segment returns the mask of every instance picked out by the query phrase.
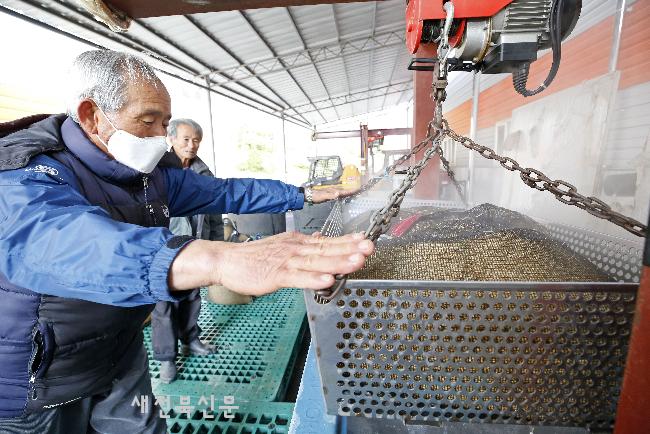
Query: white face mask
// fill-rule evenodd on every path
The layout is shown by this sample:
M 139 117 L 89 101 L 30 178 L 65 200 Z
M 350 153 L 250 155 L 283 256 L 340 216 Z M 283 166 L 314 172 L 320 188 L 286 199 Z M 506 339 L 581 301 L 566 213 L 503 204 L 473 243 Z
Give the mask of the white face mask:
M 115 127 L 105 113 L 100 109 L 112 127 L 115 129 L 115 133 L 109 138 L 108 143 L 104 143 L 102 139 L 97 136 L 100 141 L 106 146 L 109 153 L 119 162 L 139 172 L 148 174 L 152 172 L 164 154 L 172 148 L 167 144 L 165 136 L 139 137 Z

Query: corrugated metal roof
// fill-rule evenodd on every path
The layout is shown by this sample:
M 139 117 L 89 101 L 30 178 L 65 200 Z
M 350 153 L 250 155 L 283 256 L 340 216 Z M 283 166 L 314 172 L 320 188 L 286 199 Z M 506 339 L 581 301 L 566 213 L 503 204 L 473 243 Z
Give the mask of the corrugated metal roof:
M 412 78 L 406 68 L 409 58 L 404 42 L 405 6 L 403 0 L 302 6 L 137 19 L 127 34 L 111 34 L 71 0 L 1 0 L 2 4 L 38 20 L 76 34 L 87 40 L 113 49 L 127 46 L 132 50 L 152 54 L 161 60 L 156 65 L 192 81 L 203 83 L 207 76 L 215 89 L 265 111 L 290 116 L 294 121 L 315 125 L 380 109 L 409 99 L 410 86 L 390 86 Z
M 266 9 L 252 10 L 247 12 L 249 16 L 255 23 L 260 32 L 279 55 L 293 52 L 304 48 L 297 29 L 293 26 L 291 17 L 287 8 L 276 8 L 272 9 Z
M 161 61 L 153 61 L 156 65 L 194 82 L 203 83 L 207 76 L 217 91 L 276 115 L 284 114 L 299 123 L 316 125 L 389 107 L 409 101 L 412 95 L 412 72 L 406 69 L 410 58 L 404 43 L 405 5 L 404 0 L 317 5 L 238 11 L 215 12 L 195 15 L 148 18 L 135 21 L 127 35 L 112 34 L 71 0 L 0 0 L 2 4 L 100 45 L 153 54 Z M 572 37 L 614 12 L 616 2 L 609 0 L 584 0 L 582 14 Z M 450 110 L 471 98 L 471 73 L 451 73 L 445 110 Z M 481 87 L 485 89 L 505 78 L 506 75 L 482 76 Z

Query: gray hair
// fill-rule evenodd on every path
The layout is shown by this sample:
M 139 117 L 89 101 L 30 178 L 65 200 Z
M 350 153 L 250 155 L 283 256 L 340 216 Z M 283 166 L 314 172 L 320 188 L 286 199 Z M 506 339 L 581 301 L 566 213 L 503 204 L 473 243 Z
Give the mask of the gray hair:
M 69 85 L 69 98 L 67 108 L 67 114 L 78 123 L 77 108 L 80 101 L 87 98 L 92 99 L 105 114 L 114 113 L 122 109 L 127 102 L 127 90 L 129 85 L 139 85 L 146 84 L 155 87 L 164 86 L 151 66 L 138 57 L 130 54 L 108 50 L 92 50 L 80 54 L 74 61 L 70 72 Z
M 190 127 L 199 135 L 202 140 L 203 136 L 203 131 L 201 126 L 195 121 L 191 119 L 187 118 L 181 119 L 175 119 L 170 122 L 167 129 L 167 133 L 168 137 L 177 137 L 177 129 L 179 125 L 185 125 Z

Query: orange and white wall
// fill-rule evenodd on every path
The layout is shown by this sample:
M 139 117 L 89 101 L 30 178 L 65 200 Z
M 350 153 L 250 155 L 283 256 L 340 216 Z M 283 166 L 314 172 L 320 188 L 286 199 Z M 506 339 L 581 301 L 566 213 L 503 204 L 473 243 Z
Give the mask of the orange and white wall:
M 481 144 L 495 148 L 497 152 L 510 149 L 517 138 L 511 128 L 513 117 L 525 112 L 552 113 L 562 109 L 557 104 L 577 104 L 572 98 L 586 94 L 604 83 L 612 83 L 613 92 L 608 102 L 599 104 L 607 109 L 607 114 L 595 115 L 590 124 L 589 113 L 576 114 L 575 122 L 565 121 L 570 127 L 555 132 L 553 138 L 566 143 L 560 152 L 552 146 L 547 135 L 544 143 L 531 144 L 531 138 L 520 146 L 538 146 L 543 153 L 546 148 L 554 151 L 553 159 L 579 158 L 567 166 L 572 170 L 558 170 L 565 173 L 548 173 L 549 177 L 577 179 L 576 185 L 584 185 L 584 173 L 588 165 L 595 166 L 595 178 L 583 194 L 602 197 L 620 211 L 646 222 L 650 203 L 650 0 L 627 1 L 620 41 L 620 48 L 615 72 L 611 74 L 609 64 L 615 34 L 617 0 L 584 0 L 582 14 L 575 31 L 562 45 L 562 61 L 557 77 L 549 88 L 536 96 L 525 98 L 513 91 L 511 75 L 482 76 L 478 107 L 476 140 Z M 469 134 L 473 100 L 471 94 L 472 79 L 469 74 L 458 72 L 450 84 L 448 100 L 445 104 L 446 117 L 453 129 L 465 135 Z M 504 181 L 490 183 L 503 170 L 475 155 L 474 159 L 476 171 L 472 185 L 474 202 L 503 202 Z M 602 128 L 602 138 L 596 151 L 591 149 L 583 155 L 598 155 L 597 161 L 586 161 L 572 150 L 569 135 L 581 133 L 593 134 L 593 128 Z M 533 88 L 543 81 L 551 65 L 551 52 L 540 57 L 531 67 L 528 87 Z M 461 178 L 467 177 L 468 151 L 456 148 L 452 159 Z M 600 95 L 593 94 L 594 101 L 602 99 L 607 92 L 600 89 Z M 596 228 L 610 232 L 609 227 L 595 224 Z M 544 194 L 531 189 L 526 194 L 534 195 Z M 537 160 L 526 161 L 532 166 Z M 517 209 L 517 204 L 505 204 Z

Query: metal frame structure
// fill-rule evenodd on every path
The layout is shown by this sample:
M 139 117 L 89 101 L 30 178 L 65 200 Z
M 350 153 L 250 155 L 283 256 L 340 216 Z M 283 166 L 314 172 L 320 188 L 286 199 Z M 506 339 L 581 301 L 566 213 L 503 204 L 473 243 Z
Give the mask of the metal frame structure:
M 208 38 L 214 42 L 219 48 L 225 52 L 237 62 L 242 64 L 242 60 L 234 53 L 229 49 L 211 33 L 200 24 L 195 18 L 186 15 L 185 18 L 198 30 Z M 291 105 L 269 85 L 266 81 L 260 77 L 254 77 L 263 85 L 278 99 L 282 102 L 283 105 L 279 105 L 284 112 Z M 214 74 L 218 74 L 224 77 L 230 82 L 234 81 L 232 75 L 224 72 L 214 72 L 207 75 L 206 79 L 209 81 L 211 76 Z M 306 123 L 310 122 L 302 116 L 300 116 Z M 246 88 L 254 92 L 254 91 L 247 87 Z M 224 85 L 222 82 L 220 86 Z
M 341 106 L 343 105 L 374 98 L 381 97 L 397 93 L 403 94 L 413 89 L 412 80 L 408 80 L 365 90 L 351 93 L 345 95 L 337 96 L 331 99 L 319 100 L 315 101 L 311 104 L 295 106 L 292 108 L 300 111 L 303 113 L 310 113 L 316 110 L 309 110 L 303 111 L 300 109 L 307 109 L 310 105 L 315 105 L 322 109 Z
M 360 130 L 340 131 L 326 131 L 322 132 L 314 131 L 312 135 L 312 141 L 323 139 L 330 139 L 343 138 L 360 137 L 360 151 L 361 163 L 364 167 L 367 173 L 371 175 L 368 171 L 369 155 L 372 159 L 374 169 L 374 156 L 369 141 L 391 135 L 412 135 L 412 128 L 406 128 L 373 129 L 369 130 L 365 124 L 361 124 Z M 408 150 L 403 150 L 403 154 L 408 152 Z
M 324 62 L 336 58 L 343 57 L 348 54 L 363 53 L 369 52 L 377 48 L 404 46 L 403 29 L 378 33 L 370 36 L 345 40 L 341 40 L 339 35 L 337 44 L 331 44 L 310 48 L 305 46 L 302 50 L 291 52 L 271 58 L 248 63 L 242 63 L 236 66 L 216 70 L 211 72 L 225 72 L 235 77 L 232 81 L 240 81 L 248 78 L 264 76 L 274 72 L 278 72 Z
M 285 8 L 293 26 L 300 39 L 303 48 L 307 53 L 308 57 L 316 72 L 320 82 L 327 94 L 330 101 L 332 98 L 328 89 L 319 70 L 317 65 L 315 64 L 311 55 L 307 50 L 307 46 L 304 38 L 297 24 L 291 9 L 287 7 Z M 339 116 L 338 111 L 334 108 L 338 118 Z
M 577 228 L 544 222 L 553 238 L 580 254 L 617 282 L 458 282 L 383 280 L 348 280 L 344 289 L 325 305 L 310 293 L 305 294 L 312 337 L 328 414 L 359 417 L 346 422 L 348 433 L 375 432 L 379 429 L 400 433 L 426 433 L 442 429 L 450 433 L 483 432 L 525 433 L 531 431 L 547 433 L 582 433 L 611 429 L 622 382 L 626 355 L 632 327 L 640 329 L 638 322 L 633 322 L 634 306 L 642 307 L 639 281 L 642 244 Z M 326 226 L 342 230 L 344 222 L 381 205 L 381 200 L 357 199 L 329 217 Z M 461 207 L 452 203 L 409 199 L 404 206 Z M 643 417 L 632 393 L 623 408 L 637 420 Z M 637 354 L 649 340 L 642 333 L 638 338 Z M 516 359 L 525 362 L 511 364 Z
M 243 17 L 253 31 L 266 47 L 272 54 L 274 58 L 278 57 L 277 53 L 265 37 L 264 37 L 245 11 L 238 10 L 239 14 Z M 295 77 L 291 71 L 287 69 L 286 73 L 305 96 L 311 105 L 314 106 L 319 115 L 323 119 L 324 123 L 328 121 L 326 119 L 322 114 L 315 106 L 312 101 L 311 98 L 300 83 Z

